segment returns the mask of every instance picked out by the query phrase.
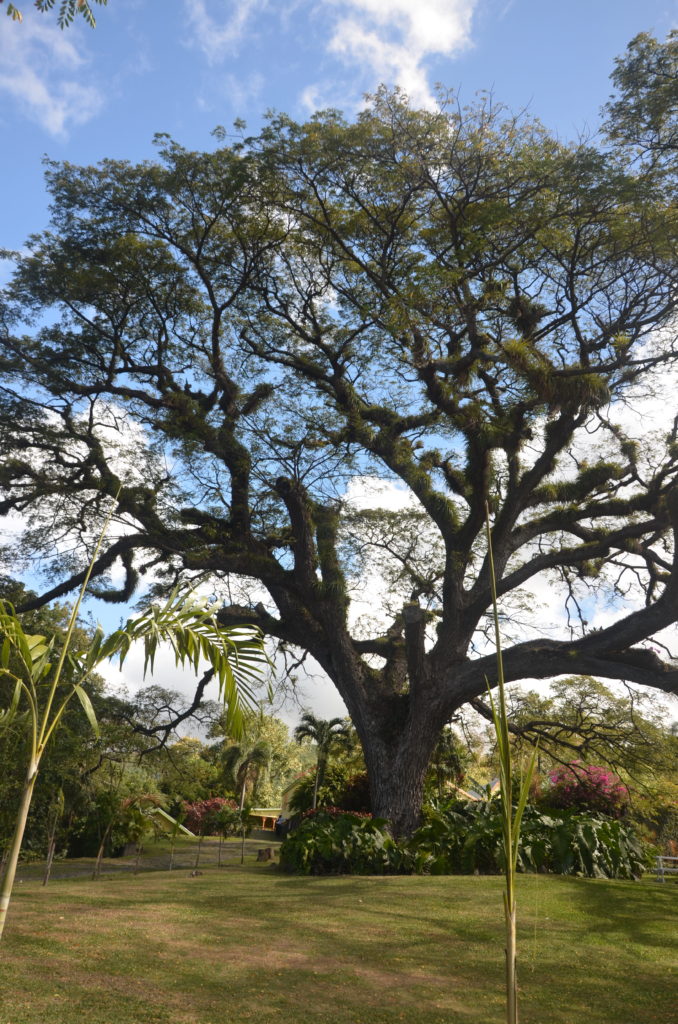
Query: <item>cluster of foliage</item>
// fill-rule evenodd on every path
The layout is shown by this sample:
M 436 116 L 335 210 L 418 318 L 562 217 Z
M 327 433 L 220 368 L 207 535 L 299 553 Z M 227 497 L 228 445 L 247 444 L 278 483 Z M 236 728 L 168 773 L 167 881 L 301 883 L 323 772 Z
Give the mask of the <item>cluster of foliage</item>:
M 312 769 L 298 782 L 290 800 L 290 810 L 294 812 L 304 812 L 313 808 L 315 795 L 317 807 L 325 809 L 333 807 L 341 807 L 344 811 L 361 812 L 371 812 L 369 782 L 365 771 L 353 772 L 344 764 L 329 764 L 324 771 L 323 784 L 316 789 L 317 769 Z
M 103 678 L 93 672 L 87 682 L 87 691 L 98 726 L 97 736 L 78 702 L 67 701 L 58 726 L 43 752 L 23 840 L 22 858 L 43 858 L 53 837 L 57 856 L 96 856 L 103 842 L 105 856 L 113 855 L 135 840 L 138 829 L 134 808 L 136 802 L 152 793 L 172 815 L 181 815 L 184 801 L 193 802 L 224 794 L 222 774 L 216 749 L 194 737 L 176 738 L 171 722 L 176 719 L 195 728 L 205 728 L 219 720 L 224 730 L 230 726 L 223 704 L 200 699 L 192 704 L 179 694 L 156 685 L 146 687 L 130 698 L 106 692 Z M 24 714 L 16 714 L 13 719 L 4 714 L 0 733 L 0 865 L 7 856 L 24 783 L 30 736 Z M 26 634 L 54 637 L 57 647 L 63 643 L 67 630 L 70 608 L 58 603 L 22 613 L 18 618 Z M 14 607 L 32 601 L 36 596 L 15 580 L 0 576 L 0 597 Z M 86 650 L 95 637 L 92 628 L 80 621 L 73 633 L 73 651 Z M 56 695 L 60 702 L 67 698 L 74 676 L 76 663 L 66 659 Z M 14 686 L 11 674 L 0 672 L 0 709 L 11 708 Z M 15 657 L 11 654 L 7 666 L 12 673 L 20 669 Z
M 222 760 L 225 779 L 228 786 L 233 788 L 238 794 L 240 811 L 244 808 L 248 791 L 252 796 L 256 790 L 257 784 L 261 776 L 266 770 L 271 758 L 271 753 L 268 744 L 263 741 L 252 742 L 246 741 L 239 744 L 234 743 L 227 746 L 223 751 Z
M 105 6 L 108 0 L 60 0 L 58 9 L 57 24 L 62 30 L 72 24 L 77 15 L 82 16 L 85 22 L 93 28 L 97 25 L 91 6 L 92 3 Z M 34 0 L 33 6 L 42 13 L 52 10 L 56 4 L 56 0 Z M 12 20 L 21 22 L 23 18 L 22 11 L 10 2 L 7 7 L 6 13 Z
M 647 854 L 632 828 L 617 820 L 584 811 L 549 815 L 528 804 L 523 814 L 518 845 L 517 868 L 521 871 L 544 871 L 593 877 L 638 878 L 647 865 Z M 414 859 L 414 870 L 435 874 L 497 873 L 505 869 L 502 835 L 500 800 L 451 804 L 439 809 L 426 811 L 426 822 L 412 836 L 409 847 Z
M 629 688 L 617 693 L 590 676 L 562 678 L 551 685 L 549 695 L 520 690 L 512 691 L 508 699 L 514 755 L 524 770 L 535 743 L 539 745 L 537 769 L 529 800 L 547 813 L 568 808 L 627 819 L 646 842 L 670 854 L 678 837 L 678 789 L 675 768 L 678 758 L 678 735 L 670 723 L 670 706 L 650 692 L 637 692 Z M 473 773 L 486 781 L 497 774 L 497 757 L 485 738 L 478 751 Z M 483 788 L 472 781 L 464 787 L 479 791 Z
M 290 810 L 297 813 L 303 812 L 311 808 L 341 807 L 344 811 L 371 812 L 370 788 L 363 755 L 356 732 L 349 719 L 336 718 L 329 720 L 321 720 L 309 712 L 304 712 L 300 724 L 295 730 L 294 735 L 302 750 L 314 750 L 315 764 L 300 777 L 290 798 Z
M 669 855 L 678 855 L 678 780 L 676 776 L 675 768 L 678 758 L 674 758 L 674 766 L 671 772 L 651 779 L 649 785 L 642 790 L 635 793 L 630 815 L 634 823 L 649 842 L 656 846 L 659 852 Z
M 329 806 L 319 808 L 309 808 L 301 814 L 301 820 L 305 821 L 310 819 L 314 819 L 320 816 L 327 816 L 331 818 L 336 818 L 347 815 L 347 810 L 351 818 L 360 819 L 370 819 L 374 816 L 368 812 L 361 812 L 353 811 L 344 807 Z
M 20 730 L 27 737 L 24 781 L 0 887 L 0 937 L 3 931 L 32 800 L 43 757 L 75 696 L 94 734 L 99 736 L 99 727 L 89 690 L 90 678 L 100 664 L 118 658 L 121 665 L 135 642 L 143 645 L 143 675 L 153 666 L 159 645 L 165 644 L 173 651 L 176 665 L 197 670 L 201 661 L 208 664 L 207 677 L 217 680 L 230 724 L 237 731 L 243 724 L 242 702 L 252 698 L 250 686 L 265 658 L 261 634 L 255 629 L 225 630 L 217 623 L 213 607 L 199 597 L 174 590 L 162 605 L 153 605 L 109 635 L 99 626 L 78 644 L 78 614 L 99 551 L 115 506 L 108 512 L 62 636 L 27 633 L 11 602 L 0 600 L 0 679 L 9 684 L 11 696 L 6 706 L 0 705 L 0 732 Z M 130 828 L 140 856 L 142 836 L 149 821 L 143 810 L 156 795 L 146 795 L 126 802 L 131 811 Z M 48 864 L 54 854 L 54 827 L 50 834 Z M 103 842 L 98 853 L 96 875 L 101 861 Z
M 383 874 L 406 873 L 439 874 L 497 874 L 504 870 L 505 864 L 500 799 L 491 801 L 455 802 L 436 809 L 427 809 L 425 822 L 409 839 L 398 842 L 392 838 L 383 819 L 348 814 L 336 808 L 320 810 L 305 816 L 300 826 L 285 839 L 280 851 L 280 865 L 285 870 L 305 874 Z M 648 867 L 648 854 L 631 827 L 618 820 L 587 812 L 566 812 L 549 815 L 529 805 L 523 813 L 518 847 L 517 868 L 524 872 L 543 871 L 577 876 L 635 879 Z
M 115 856 L 153 825 L 146 812 L 149 799 L 181 819 L 184 806 L 231 794 L 225 782 L 221 743 L 208 743 L 192 736 L 176 737 L 173 721 L 200 730 L 211 728 L 222 735 L 232 727 L 222 704 L 202 699 L 190 702 L 178 693 L 153 684 L 130 697 L 107 693 L 103 678 L 93 674 L 86 685 L 98 725 L 98 737 L 78 704 L 69 701 L 43 754 L 22 844 L 22 859 L 42 859 L 53 841 L 56 856 Z M 29 755 L 29 731 L 21 713 L 11 722 L 4 716 L 0 744 L 0 866 L 8 855 L 25 778 L 25 768 Z M 276 775 L 268 785 L 274 806 L 286 779 L 301 763 L 299 746 L 292 742 L 285 723 L 267 716 L 256 716 L 256 730 L 272 738 L 271 746 Z M 70 608 L 57 603 L 19 615 L 26 633 L 55 637 L 58 645 L 65 638 Z M 23 585 L 7 577 L 0 577 L 0 597 L 17 607 L 36 598 Z M 80 621 L 74 632 L 74 650 L 87 648 L 94 636 L 91 627 Z M 11 706 L 14 686 L 10 675 L 0 673 L 0 709 Z M 67 696 L 73 676 L 73 665 L 66 661 L 57 694 L 60 700 Z M 235 824 L 222 823 L 228 834 L 242 831 L 240 816 Z M 253 716 L 244 715 L 249 735 Z M 15 671 L 15 659 L 10 656 L 9 669 Z
M 300 744 L 309 739 L 315 746 L 317 761 L 315 770 L 313 774 L 312 807 L 317 807 L 321 803 L 320 794 L 324 786 L 330 755 L 343 751 L 349 751 L 356 744 L 349 720 L 338 717 L 328 720 L 321 719 L 307 711 L 302 714 L 301 722 L 294 731 L 295 738 Z
M 223 832 L 226 821 L 231 819 L 228 812 L 239 810 L 235 801 L 226 798 L 214 797 L 201 801 L 184 804 L 184 817 L 183 824 L 196 835 L 215 835 Z
M 604 767 L 592 765 L 586 765 L 579 761 L 557 767 L 549 773 L 549 787 L 545 797 L 547 803 L 553 808 L 568 809 L 583 809 L 610 817 L 621 818 L 627 813 L 630 799 L 629 789 L 621 780 L 617 774 Z
M 540 771 L 545 772 L 569 762 L 580 761 L 588 765 L 605 764 L 624 778 L 641 776 L 649 769 L 653 771 L 670 765 L 673 759 L 669 750 L 670 732 L 667 728 L 668 709 L 664 700 L 656 693 L 625 688 L 620 693 L 590 676 L 568 676 L 550 683 L 548 695 L 514 686 L 506 696 L 515 752 L 522 757 L 538 743 Z M 484 712 L 483 706 L 475 701 L 476 710 Z
M 309 816 L 291 833 L 285 838 L 280 850 L 280 867 L 286 871 L 309 875 L 342 874 L 387 874 L 408 873 L 407 854 L 388 832 L 384 820 L 342 812 L 337 809 L 327 810 L 323 808 Z
M 292 739 L 289 727 L 281 719 L 261 711 L 246 718 L 242 737 L 237 742 L 233 737 L 223 716 L 218 718 L 209 730 L 208 737 L 212 742 L 208 748 L 210 761 L 216 768 L 218 790 L 232 792 L 239 803 L 262 807 L 277 807 L 281 805 L 283 792 L 292 780 L 306 769 L 315 758 L 311 748 L 300 745 Z

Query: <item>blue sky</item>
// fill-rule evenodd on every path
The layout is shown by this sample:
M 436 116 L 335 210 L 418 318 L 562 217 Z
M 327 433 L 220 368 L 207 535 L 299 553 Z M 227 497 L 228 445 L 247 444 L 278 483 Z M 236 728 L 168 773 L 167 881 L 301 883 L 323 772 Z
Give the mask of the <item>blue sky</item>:
M 526 107 L 564 138 L 597 125 L 600 107 L 610 92 L 608 77 L 614 59 L 639 30 L 663 36 L 678 23 L 678 0 L 372 0 L 110 0 L 107 8 L 97 8 L 98 27 L 93 31 L 82 22 L 61 33 L 53 15 L 40 15 L 24 0 L 22 25 L 0 16 L 0 129 L 4 142 L 0 154 L 1 211 L 0 247 L 15 248 L 46 223 L 46 199 L 42 179 L 41 156 L 88 164 L 106 157 L 135 160 L 152 155 L 151 136 L 165 130 L 188 147 L 210 147 L 212 127 L 241 117 L 255 130 L 265 109 L 277 108 L 302 119 L 319 107 L 337 106 L 350 113 L 359 107 L 363 95 L 382 81 L 401 85 L 422 105 L 430 103 L 436 82 L 460 92 L 463 101 L 471 101 L 477 89 L 492 89 L 497 99 L 516 110 Z
M 516 110 L 527 109 L 565 139 L 598 127 L 600 108 L 610 94 L 609 75 L 615 58 L 637 32 L 648 31 L 661 37 L 678 24 L 678 0 L 354 0 L 110 0 L 107 8 L 97 8 L 98 27 L 93 31 L 82 22 L 61 33 L 54 16 L 35 13 L 30 0 L 17 0 L 25 15 L 22 25 L 0 15 L 0 248 L 20 248 L 29 234 L 46 227 L 48 215 L 41 163 L 43 155 L 85 165 L 107 157 L 135 161 L 153 155 L 152 135 L 167 131 L 188 148 L 210 148 L 212 129 L 242 117 L 255 132 L 266 109 L 276 108 L 303 120 L 319 107 L 336 106 L 350 114 L 359 109 L 363 96 L 382 82 L 403 87 L 420 105 L 431 105 L 436 83 L 460 93 L 462 103 L 472 101 L 477 90 L 491 90 L 499 101 Z M 328 687 L 314 709 L 327 715 L 342 713 L 335 692 Z M 94 609 L 117 621 L 122 609 Z M 0 264 L 0 279 L 9 268 Z

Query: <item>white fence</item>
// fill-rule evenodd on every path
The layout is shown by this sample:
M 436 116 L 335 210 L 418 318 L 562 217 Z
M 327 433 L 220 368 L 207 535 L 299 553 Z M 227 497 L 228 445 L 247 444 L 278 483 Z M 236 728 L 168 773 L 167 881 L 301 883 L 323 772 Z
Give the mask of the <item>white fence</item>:
M 678 857 L 672 856 L 657 856 L 656 861 L 656 869 L 657 875 L 656 880 L 664 883 L 666 875 L 678 875 Z

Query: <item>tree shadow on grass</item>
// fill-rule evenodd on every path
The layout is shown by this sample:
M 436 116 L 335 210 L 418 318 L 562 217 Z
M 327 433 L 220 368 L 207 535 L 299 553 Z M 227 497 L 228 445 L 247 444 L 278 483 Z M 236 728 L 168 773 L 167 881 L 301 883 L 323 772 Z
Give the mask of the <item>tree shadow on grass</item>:
M 53 940 L 52 970 L 75 983 L 70 997 L 75 1009 L 65 1024 L 89 1024 L 86 1008 L 110 991 L 111 1019 L 133 1019 L 142 990 L 148 993 L 148 1019 L 214 1021 L 216 1008 L 227 1006 L 233 1024 L 256 1019 L 266 1024 L 290 1018 L 305 1024 L 481 1024 L 501 1019 L 503 980 L 501 878 L 448 877 L 444 878 L 301 877 L 278 874 L 268 866 L 251 864 L 190 879 L 186 874 L 107 879 L 98 885 L 71 883 L 63 892 L 63 905 L 33 887 L 27 895 L 21 955 L 38 963 L 50 950 L 32 942 L 38 913 L 49 902 L 50 918 L 42 924 Z M 673 1024 L 675 1017 L 668 958 L 657 948 L 671 923 L 672 900 L 650 886 L 566 878 L 521 877 L 519 887 L 519 972 L 525 1020 L 546 1024 Z
M 675 925 L 678 908 L 678 886 L 657 884 L 648 878 L 640 882 L 585 879 L 573 879 L 568 895 L 579 910 L 595 923 L 595 929 L 601 936 L 614 937 L 620 942 L 663 948 L 675 943 Z

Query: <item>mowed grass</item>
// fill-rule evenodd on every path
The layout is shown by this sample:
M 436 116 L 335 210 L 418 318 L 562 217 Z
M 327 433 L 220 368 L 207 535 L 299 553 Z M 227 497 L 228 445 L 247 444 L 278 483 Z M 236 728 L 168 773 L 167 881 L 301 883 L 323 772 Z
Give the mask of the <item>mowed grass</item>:
M 254 864 L 252 854 L 244 866 L 209 867 L 195 879 L 183 871 L 59 881 L 44 889 L 30 878 L 16 888 L 0 950 L 0 1024 L 269 1024 L 282 1021 L 298 1024 L 451 1024 L 486 1024 L 503 1021 L 502 879 L 494 877 L 299 878 L 283 875 L 268 864 Z M 677 1024 L 676 955 L 677 885 L 521 876 L 518 882 L 521 1024 Z

